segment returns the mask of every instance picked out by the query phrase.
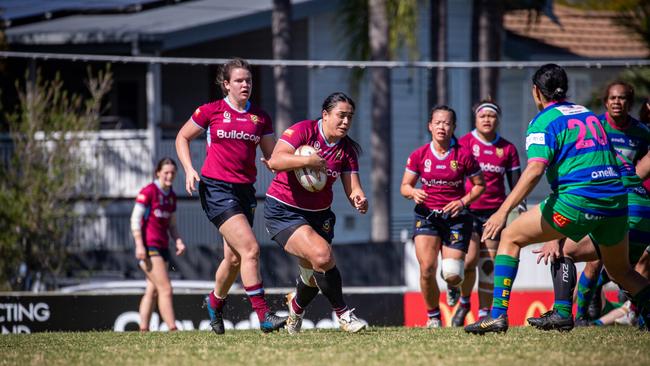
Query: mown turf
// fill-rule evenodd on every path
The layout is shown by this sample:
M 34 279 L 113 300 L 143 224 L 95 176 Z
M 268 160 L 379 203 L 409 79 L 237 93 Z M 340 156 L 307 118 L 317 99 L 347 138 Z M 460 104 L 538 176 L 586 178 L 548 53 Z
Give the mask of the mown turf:
M 337 330 L 308 330 L 293 338 L 284 332 L 267 335 L 254 331 L 231 331 L 221 337 L 205 331 L 166 333 L 155 332 L 143 334 L 133 332 L 49 333 L 0 335 L 0 364 L 17 365 L 113 365 L 117 364 L 182 365 L 364 365 L 457 365 L 473 363 L 477 365 L 529 365 L 538 364 L 605 365 L 650 365 L 650 333 L 643 333 L 631 327 L 587 328 L 577 329 L 569 333 L 543 332 L 527 327 L 512 328 L 506 335 L 471 336 L 466 334 L 460 329 L 447 328 L 439 330 L 404 328 L 373 328 L 361 334 L 346 334 Z

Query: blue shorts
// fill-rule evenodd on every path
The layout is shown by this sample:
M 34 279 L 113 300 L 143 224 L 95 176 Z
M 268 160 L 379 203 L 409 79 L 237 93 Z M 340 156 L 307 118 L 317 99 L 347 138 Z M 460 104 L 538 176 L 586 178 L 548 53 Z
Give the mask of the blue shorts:
M 150 246 L 146 246 L 146 253 L 148 258 L 155 256 L 161 256 L 165 262 L 169 262 L 170 260 L 170 252 L 168 248 L 163 249 L 161 248 Z
M 470 213 L 472 217 L 473 221 L 473 232 L 478 234 L 479 238 L 482 237 L 484 225 L 490 217 L 493 214 L 499 209 L 497 208 L 493 209 L 475 210 L 470 209 Z M 500 236 L 501 230 L 497 235 L 495 240 L 498 241 L 500 240 Z
M 444 246 L 454 249 L 460 250 L 467 253 L 471 236 L 473 222 L 472 217 L 467 210 L 463 210 L 458 216 L 452 218 L 447 215 L 436 211 L 432 211 L 421 205 L 417 205 L 414 211 L 415 216 L 413 233 L 413 238 L 419 235 L 437 236 L 441 238 Z
M 285 204 L 275 199 L 267 197 L 265 201 L 264 210 L 265 222 L 267 231 L 273 240 L 277 242 L 280 246 L 284 247 L 290 237 L 296 229 L 303 225 L 309 225 L 322 237 L 331 245 L 334 235 L 334 229 L 336 218 L 334 213 L 329 209 L 317 211 L 311 211 L 303 210 Z
M 202 176 L 199 185 L 199 195 L 202 207 L 209 220 L 218 228 L 227 220 L 231 217 L 237 214 L 244 214 L 252 228 L 255 209 L 257 205 L 257 201 L 253 184 L 244 184 L 230 183 Z

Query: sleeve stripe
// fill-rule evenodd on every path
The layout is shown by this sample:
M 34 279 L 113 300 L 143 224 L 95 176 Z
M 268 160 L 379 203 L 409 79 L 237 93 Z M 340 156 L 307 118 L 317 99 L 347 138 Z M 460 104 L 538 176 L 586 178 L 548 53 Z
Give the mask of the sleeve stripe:
M 482 173 L 482 170 L 480 169 L 479 168 L 476 172 L 469 175 L 467 176 L 469 177 L 473 177 L 478 175 Z
M 196 122 L 193 118 L 192 116 L 191 118 L 192 122 L 198 127 L 202 129 L 203 130 L 207 129 L 203 127 Z
M 508 170 L 511 171 L 520 170 L 520 166 L 515 166 L 517 167 L 512 167 Z
M 294 146 L 294 145 L 287 141 L 281 138 L 282 139 L 277 140 L 283 142 L 289 145 L 295 149 L 296 149 L 298 148 Z
M 410 169 L 406 168 L 405 171 L 406 171 L 413 174 L 417 176 L 420 174 Z
M 538 157 L 540 158 L 531 158 L 527 160 L 530 162 L 538 161 L 543 163 L 545 163 L 543 164 L 548 165 L 548 160 L 544 158 Z

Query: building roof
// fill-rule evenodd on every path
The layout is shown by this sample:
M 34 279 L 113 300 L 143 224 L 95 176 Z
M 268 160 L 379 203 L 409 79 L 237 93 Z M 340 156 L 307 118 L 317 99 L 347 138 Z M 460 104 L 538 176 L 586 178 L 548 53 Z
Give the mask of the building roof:
M 650 51 L 644 42 L 632 32 L 616 23 L 615 18 L 617 13 L 610 11 L 588 11 L 556 5 L 554 11 L 561 25 L 556 24 L 546 16 L 541 16 L 535 19 L 528 10 L 519 10 L 506 13 L 504 20 L 504 28 L 515 35 L 532 39 L 550 46 L 564 49 L 581 57 L 594 58 L 645 58 L 650 56 Z
M 270 26 L 272 5 L 272 0 L 241 0 L 235 1 L 213 0 L 198 0 L 184 2 L 127 14 L 90 14 L 74 15 L 8 28 L 5 32 L 8 43 L 19 45 L 45 45 L 88 44 L 150 42 L 159 44 L 159 50 L 167 50 L 204 42 Z M 331 2 L 312 0 L 293 0 L 293 18 L 298 19 L 325 6 L 331 6 Z

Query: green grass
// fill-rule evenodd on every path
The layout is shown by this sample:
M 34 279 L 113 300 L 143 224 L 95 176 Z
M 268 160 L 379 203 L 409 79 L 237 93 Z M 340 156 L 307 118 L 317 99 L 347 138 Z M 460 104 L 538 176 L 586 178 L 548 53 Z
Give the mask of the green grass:
M 267 335 L 254 331 L 229 331 L 225 336 L 218 336 L 206 331 L 163 333 L 154 332 L 143 334 L 135 332 L 45 333 L 0 335 L 0 365 L 94 365 L 98 364 L 179 365 L 350 365 L 454 365 L 474 363 L 478 365 L 526 365 L 556 363 L 578 365 L 650 365 L 650 333 L 644 333 L 630 327 L 580 328 L 569 333 L 543 332 L 527 327 L 511 328 L 506 335 L 471 336 L 459 329 L 446 328 L 439 330 L 404 328 L 373 328 L 361 334 L 346 334 L 337 330 L 308 330 L 293 338 L 284 332 Z

